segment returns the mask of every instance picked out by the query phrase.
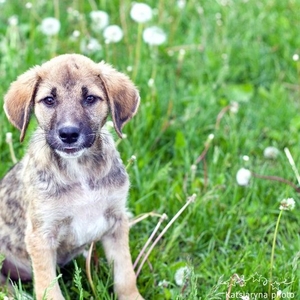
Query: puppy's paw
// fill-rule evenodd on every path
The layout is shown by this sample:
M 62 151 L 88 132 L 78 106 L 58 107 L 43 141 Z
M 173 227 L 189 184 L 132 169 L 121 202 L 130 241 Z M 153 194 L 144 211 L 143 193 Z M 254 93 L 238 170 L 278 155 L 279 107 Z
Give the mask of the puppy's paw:
M 144 300 L 144 299 L 138 292 L 134 292 L 136 293 L 133 293 L 129 295 L 120 295 L 118 298 L 118 300 Z

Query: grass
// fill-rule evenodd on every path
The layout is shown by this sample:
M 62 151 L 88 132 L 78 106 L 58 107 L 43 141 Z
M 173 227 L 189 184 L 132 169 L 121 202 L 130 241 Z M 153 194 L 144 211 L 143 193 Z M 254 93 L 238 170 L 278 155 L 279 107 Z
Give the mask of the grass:
M 86 54 L 94 60 L 105 60 L 133 78 L 140 91 L 142 100 L 138 115 L 123 129 L 127 136 L 118 146 L 125 165 L 133 154 L 138 158 L 128 169 L 132 185 L 128 206 L 135 216 L 149 212 L 166 213 L 170 220 L 185 203 L 188 197 L 195 193 L 197 197 L 169 229 L 154 248 L 138 278 L 139 289 L 146 299 L 238 299 L 253 292 L 258 297 L 267 296 L 270 270 L 274 284 L 269 299 L 274 299 L 278 289 L 282 291 L 282 298 L 300 298 L 300 280 L 299 195 L 292 187 L 281 182 L 252 177 L 247 187 L 237 186 L 235 176 L 238 169 L 245 167 L 258 174 L 278 176 L 297 184 L 295 176 L 283 149 L 287 146 L 298 166 L 300 161 L 299 140 L 300 121 L 299 112 L 299 96 L 300 62 L 294 54 L 300 54 L 299 16 L 300 2 L 295 0 L 281 1 L 228 0 L 206 1 L 188 0 L 182 10 L 175 1 L 146 1 L 155 11 L 153 19 L 142 26 L 159 25 L 167 34 L 167 41 L 159 47 L 150 47 L 138 36 L 141 26 L 131 20 L 129 14 L 131 2 L 126 0 L 98 1 L 32 1 L 32 8 L 25 8 L 26 1 L 0 1 L 0 92 L 2 99 L 11 81 L 24 71 L 59 54 L 70 52 L 82 53 L 80 43 L 92 36 L 102 44 L 102 50 Z M 93 295 L 85 270 L 85 262 L 82 257 L 64 269 L 60 284 L 67 299 L 89 299 Z M 18 142 L 19 134 L 8 122 L 2 110 L 0 116 L 0 175 L 3 176 L 12 165 L 8 146 L 5 142 L 5 132 L 13 132 L 14 148 L 18 159 L 22 157 L 30 136 L 30 131 L 23 146 Z M 101 31 L 95 32 L 91 29 L 90 10 L 105 10 L 110 15 L 110 24 L 118 24 L 124 30 L 124 38 L 119 43 L 105 45 Z M 97 299 L 113 299 L 110 268 L 105 261 L 101 247 L 97 245 L 99 264 L 91 268 Z M 149 217 L 132 227 L 130 237 L 133 260 L 136 258 L 159 220 L 159 217 Z M 290 197 L 296 199 L 296 209 L 282 214 L 276 240 L 273 263 L 270 267 L 273 239 L 281 200 Z M 41 21 L 48 16 L 56 16 L 61 21 L 61 28 L 57 36 L 45 36 L 37 29 Z M 183 286 L 177 286 L 174 279 L 176 271 L 185 265 L 191 270 Z M 274 160 L 264 158 L 263 151 L 268 146 L 276 146 L 281 152 Z M 234 114 L 227 107 L 234 102 L 238 103 L 238 111 Z M 18 25 L 9 25 L 8 17 L 17 16 Z M 207 153 L 199 163 L 194 163 L 207 146 Z M 32 284 L 26 284 L 21 288 L 32 294 Z M 82 33 L 77 39 L 71 38 L 74 29 Z M 207 145 L 207 137 L 214 134 L 214 139 Z M 237 278 L 243 278 L 245 285 L 240 284 Z M 248 162 L 243 159 L 244 155 L 250 156 Z M 168 222 L 164 221 L 159 232 Z M 131 71 L 130 66 L 139 68 Z M 30 130 L 34 128 L 33 121 Z

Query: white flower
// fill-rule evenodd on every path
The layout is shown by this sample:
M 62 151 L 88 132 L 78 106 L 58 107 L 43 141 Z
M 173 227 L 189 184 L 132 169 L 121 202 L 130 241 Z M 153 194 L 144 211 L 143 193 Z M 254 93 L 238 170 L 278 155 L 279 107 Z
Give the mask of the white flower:
M 294 61 L 298 61 L 299 59 L 299 55 L 298 54 L 294 54 L 292 58 Z
M 100 43 L 94 38 L 90 38 L 88 41 L 84 40 L 81 41 L 80 48 L 81 52 L 82 52 L 87 54 L 92 53 L 103 50 L 102 49 L 102 47 Z
M 245 154 L 242 158 L 243 160 L 247 162 L 248 161 L 250 160 L 250 157 L 246 155 Z
M 50 17 L 43 19 L 43 20 L 41 24 L 40 29 L 42 33 L 48 36 L 56 35 L 59 32 L 60 28 L 60 22 L 58 19 L 51 17 Z
M 239 103 L 234 101 L 235 102 L 230 103 L 230 112 L 232 113 L 236 113 L 234 114 L 238 113 L 239 107 Z
M 175 281 L 178 286 L 183 286 L 184 282 L 185 284 L 186 279 L 191 273 L 191 268 L 185 266 L 176 270 L 174 277 Z
M 270 159 L 274 159 L 278 156 L 280 152 L 276 147 L 270 146 L 265 148 L 263 154 L 265 158 Z
M 155 83 L 155 82 L 153 78 L 150 78 L 148 81 L 148 85 L 149 87 L 153 87 Z
M 104 29 L 103 35 L 106 43 L 116 43 L 120 41 L 123 37 L 123 30 L 117 25 L 110 25 Z
M 74 30 L 72 34 L 72 38 L 77 39 L 80 35 L 80 31 L 78 30 Z
M 131 8 L 130 15 L 132 19 L 138 23 L 144 23 L 152 19 L 153 12 L 150 6 L 144 3 L 134 3 Z
M 9 25 L 14 27 L 18 25 L 18 16 L 14 15 L 10 17 L 9 16 L 8 23 Z
M 177 6 L 179 9 L 183 9 L 186 5 L 186 0 L 177 0 Z
M 6 135 L 6 143 L 9 143 L 7 144 L 12 143 L 12 133 L 11 132 L 7 132 Z
M 279 208 L 281 210 L 293 210 L 295 207 L 295 200 L 292 198 L 286 198 L 288 199 L 283 199 L 280 204 L 281 204 Z
M 27 9 L 31 9 L 32 7 L 32 3 L 31 2 L 27 2 L 25 5 L 25 6 Z
M 151 26 L 153 27 L 146 28 L 143 33 L 143 41 L 152 46 L 157 46 L 163 44 L 166 40 L 166 35 L 164 31 L 160 28 L 156 26 Z
M 96 31 L 101 30 L 108 26 L 109 22 L 109 15 L 104 11 L 93 11 L 90 13 L 90 17 L 92 21 L 92 29 Z
M 247 186 L 249 183 L 251 176 L 251 171 L 247 169 L 243 168 L 242 168 L 240 169 L 239 169 L 236 175 L 236 180 L 238 184 L 238 185 L 243 186 Z

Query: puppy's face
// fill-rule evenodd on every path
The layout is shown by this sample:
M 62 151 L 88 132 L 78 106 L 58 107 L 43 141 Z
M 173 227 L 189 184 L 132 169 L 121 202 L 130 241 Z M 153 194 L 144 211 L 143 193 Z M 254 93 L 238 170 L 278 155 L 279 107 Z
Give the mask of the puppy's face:
M 23 140 L 28 124 L 31 111 L 34 110 L 39 125 L 45 133 L 45 138 L 50 147 L 60 155 L 66 158 L 80 157 L 86 149 L 92 146 L 99 130 L 103 125 L 110 111 L 116 132 L 122 137 L 122 127 L 136 113 L 139 103 L 139 93 L 127 76 L 118 72 L 108 65 L 104 63 L 97 64 L 82 55 L 68 54 L 59 56 L 40 66 L 35 67 L 22 75 L 13 83 L 5 97 L 4 109 L 9 119 L 21 132 L 20 140 Z
M 69 158 L 81 156 L 85 150 L 93 145 L 96 135 L 106 120 L 109 110 L 109 106 L 104 86 L 97 76 L 93 76 L 85 66 L 77 67 L 72 64 L 67 64 L 62 70 L 59 68 L 43 73 L 42 79 L 39 83 L 34 100 L 35 114 L 39 124 L 45 133 L 46 139 L 50 147 L 63 157 Z

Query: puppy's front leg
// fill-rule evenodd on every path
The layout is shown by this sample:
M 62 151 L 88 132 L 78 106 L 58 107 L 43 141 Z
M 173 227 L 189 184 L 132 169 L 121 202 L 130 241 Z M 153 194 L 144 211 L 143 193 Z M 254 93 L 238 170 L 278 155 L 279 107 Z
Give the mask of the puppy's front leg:
M 106 256 L 109 262 L 113 262 L 114 282 L 114 290 L 117 295 L 119 300 L 143 300 L 143 297 L 140 295 L 136 286 L 136 277 L 133 269 L 129 246 L 128 236 L 129 232 L 129 227 L 127 218 L 125 216 L 118 222 L 117 226 L 113 232 L 103 237 L 102 241 Z
M 64 298 L 62 295 L 57 280 L 55 283 L 56 277 L 56 249 L 51 248 L 49 241 L 45 241 L 45 237 L 44 239 L 39 232 L 35 232 L 31 229 L 28 228 L 26 233 L 25 240 L 28 252 L 31 258 L 34 277 L 34 282 L 36 297 L 37 300 L 47 299 L 48 300 L 63 300 Z

